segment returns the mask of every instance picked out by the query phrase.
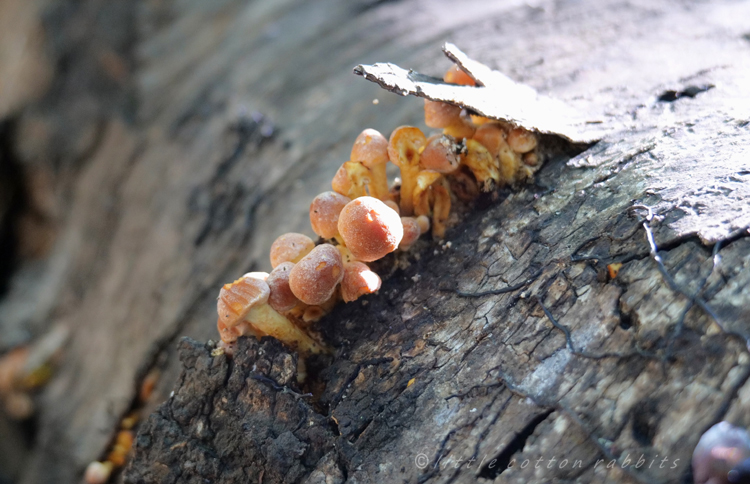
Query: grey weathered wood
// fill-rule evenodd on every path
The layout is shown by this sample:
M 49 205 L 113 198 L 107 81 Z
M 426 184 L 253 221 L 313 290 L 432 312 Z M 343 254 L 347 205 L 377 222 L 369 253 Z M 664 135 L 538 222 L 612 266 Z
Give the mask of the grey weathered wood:
M 559 158 L 539 172 L 537 185 L 512 195 L 448 233 L 451 248 L 431 247 L 422 259 L 389 281 L 366 309 L 345 306 L 329 319 L 331 339 L 341 351 L 319 379 L 327 383 L 323 397 L 343 436 L 335 438 L 339 467 L 350 482 L 389 482 L 427 477 L 413 463 L 421 451 L 432 461 L 500 455 L 523 428 L 535 429 L 515 459 L 564 454 L 584 461 L 580 474 L 529 469 L 503 472 L 497 482 L 531 482 L 558 477 L 582 482 L 627 479 L 618 472 L 590 468 L 603 451 L 619 457 L 635 452 L 680 458 L 677 471 L 650 470 L 648 482 L 679 482 L 699 432 L 724 415 L 746 426 L 748 357 L 740 341 L 719 333 L 703 311 L 694 307 L 687 314 L 682 335 L 672 343 L 673 361 L 634 356 L 590 360 L 572 353 L 537 301 L 571 332 L 574 347 L 590 353 L 631 351 L 636 345 L 662 356 L 688 299 L 667 288 L 649 254 L 642 226 L 628 211 L 635 201 L 656 207 L 660 219 L 652 223 L 669 272 L 691 292 L 711 270 L 710 243 L 734 236 L 720 251 L 723 261 L 710 275 L 703 296 L 724 324 L 736 331 L 747 331 L 747 207 L 748 81 L 747 2 L 572 2 L 568 3 L 444 2 L 343 3 L 339 2 L 234 2 L 141 4 L 133 21 L 138 30 L 127 78 L 137 104 L 136 117 L 125 123 L 107 112 L 78 133 L 79 142 L 63 154 L 79 163 L 66 180 L 58 241 L 38 280 L 45 290 L 12 292 L 5 303 L 40 301 L 31 315 L 38 335 L 47 320 L 69 325 L 72 337 L 58 374 L 40 396 L 39 438 L 23 482 L 74 482 L 89 461 L 102 457 L 121 417 L 133 404 L 141 376 L 157 365 L 163 376 L 145 414 L 167 399 L 181 371 L 174 347 L 181 334 L 204 341 L 215 336 L 214 302 L 219 286 L 251 268 L 267 268 L 267 250 L 275 236 L 290 230 L 310 232 L 306 219 L 309 200 L 326 187 L 359 130 L 370 126 L 386 132 L 401 124 L 421 124 L 421 101 L 389 94 L 350 74 L 353 65 L 391 62 L 437 76 L 448 66 L 439 48 L 448 39 L 477 59 L 582 112 L 603 112 L 603 141 L 571 163 Z M 256 109 L 276 125 L 276 137 L 240 136 L 234 127 Z M 430 482 L 476 482 L 479 464 L 435 472 Z M 526 279 L 538 269 L 542 272 L 527 288 L 496 296 L 469 299 L 455 294 L 503 287 Z M 60 112 L 36 108 L 15 119 L 21 129 L 40 119 L 54 126 Z M 672 102 L 656 101 L 663 92 L 710 84 L 714 89 Z M 605 264 L 620 259 L 626 263 L 614 282 L 602 277 Z M 387 365 L 362 365 L 373 358 L 394 358 Z M 91 101 L 99 107 L 112 99 L 105 93 Z M 54 137 L 45 146 L 54 155 L 58 147 Z

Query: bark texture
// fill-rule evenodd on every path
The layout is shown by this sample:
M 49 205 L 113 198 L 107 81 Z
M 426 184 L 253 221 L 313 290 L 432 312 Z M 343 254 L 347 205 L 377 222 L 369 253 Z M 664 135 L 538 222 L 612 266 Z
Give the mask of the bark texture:
M 701 433 L 721 418 L 748 427 L 750 306 L 749 120 L 750 3 L 737 1 L 581 2 L 395 2 L 53 2 L 45 25 L 56 74 L 45 97 L 8 110 L 3 150 L 33 183 L 26 192 L 57 236 L 47 255 L 27 259 L 13 275 L 0 312 L 0 347 L 7 349 L 46 332 L 51 323 L 68 327 L 71 336 L 54 379 L 36 398 L 38 434 L 20 482 L 76 482 L 89 462 L 104 457 L 122 417 L 134 408 L 145 375 L 162 375 L 152 396 L 140 410 L 143 417 L 132 460 L 121 478 L 128 482 L 657 482 L 690 482 L 689 457 Z M 184 339 L 215 338 L 215 298 L 221 285 L 249 270 L 265 270 L 271 240 L 288 230 L 308 232 L 308 201 L 325 189 L 359 131 L 370 126 L 387 133 L 400 124 L 422 125 L 421 100 L 398 97 L 350 74 L 354 65 L 386 61 L 437 76 L 448 66 L 439 47 L 449 39 L 474 58 L 565 103 L 592 121 L 601 141 L 575 157 L 561 153 L 538 173 L 534 184 L 480 207 L 438 242 L 401 261 L 378 295 L 336 309 L 320 326 L 336 351 L 332 359 L 311 364 L 309 389 L 294 386 L 295 357 L 274 341 L 243 341 L 245 351 L 233 361 L 211 355 L 212 346 Z M 667 278 L 651 255 L 645 229 L 653 230 Z M 656 216 L 644 226 L 645 210 L 630 210 L 637 204 L 653 207 Z M 56 209 L 44 211 L 44 193 L 54 192 Z M 615 279 L 608 276 L 608 264 L 624 263 Z

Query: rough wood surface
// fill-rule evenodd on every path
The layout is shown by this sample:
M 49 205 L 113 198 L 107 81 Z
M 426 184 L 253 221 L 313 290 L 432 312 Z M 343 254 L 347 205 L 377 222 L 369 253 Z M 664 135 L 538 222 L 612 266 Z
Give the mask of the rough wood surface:
M 703 301 L 729 331 L 748 334 L 748 142 L 748 1 L 596 2 L 441 2 L 224 2 L 72 2 L 59 22 L 76 20 L 89 36 L 53 29 L 53 54 L 69 61 L 44 100 L 12 115 L 14 153 L 23 167 L 52 167 L 59 189 L 56 242 L 48 258 L 24 264 L 15 275 L 0 314 L 3 349 L 43 333 L 51 321 L 72 329 L 65 357 L 52 383 L 37 397 L 39 433 L 22 482 L 76 482 L 88 462 L 103 457 L 122 416 L 133 406 L 143 375 L 158 367 L 162 376 L 143 417 L 165 402 L 143 425 L 128 474 L 133 482 L 199 481 L 292 482 L 306 476 L 310 482 L 492 482 L 602 481 L 682 482 L 689 478 L 688 457 L 701 432 L 721 417 L 748 426 L 750 360 L 743 339 L 722 333 L 700 305 Z M 269 243 L 286 230 L 307 231 L 307 203 L 327 185 L 360 129 L 371 127 L 387 132 L 401 124 L 421 124 L 421 101 L 389 94 L 351 74 L 354 65 L 389 62 L 437 76 L 448 66 L 439 48 L 448 39 L 477 59 L 581 111 L 602 113 L 602 142 L 573 160 L 559 157 L 538 173 L 537 183 L 472 216 L 448 234 L 451 246 L 434 245 L 417 262 L 396 273 L 364 309 L 358 304 L 341 307 L 326 320 L 328 338 L 339 349 L 330 365 L 314 374 L 324 394 L 314 403 L 251 377 L 258 370 L 282 385 L 290 381 L 284 349 L 267 341 L 231 366 L 200 344 L 181 343 L 183 371 L 174 346 L 183 334 L 204 342 L 215 335 L 215 296 L 221 284 L 252 268 L 266 268 Z M 651 258 L 640 211 L 629 211 L 636 202 L 654 207 L 658 217 L 651 222 L 667 270 L 689 297 L 671 290 Z M 609 457 L 636 462 L 642 453 L 646 459 L 669 457 L 666 468 L 606 469 Z M 479 297 L 459 296 L 530 281 L 518 290 Z M 113 20 L 127 17 L 123 31 L 94 28 Z M 531 461 L 529 467 L 506 470 L 492 462 Z M 607 263 L 625 262 L 615 280 L 606 278 Z M 572 460 L 566 468 L 546 467 L 552 458 Z M 713 243 L 723 240 L 718 263 L 714 268 Z M 259 347 L 280 359 L 262 358 Z M 31 144 L 23 133 L 40 133 Z M 314 424 L 305 430 L 302 415 Z

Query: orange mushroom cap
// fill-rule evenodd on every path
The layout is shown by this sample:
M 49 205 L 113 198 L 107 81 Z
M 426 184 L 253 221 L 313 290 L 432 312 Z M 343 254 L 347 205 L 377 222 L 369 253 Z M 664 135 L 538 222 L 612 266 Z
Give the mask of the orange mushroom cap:
M 385 163 L 389 161 L 388 152 L 388 140 L 377 130 L 368 128 L 364 130 L 359 134 L 354 143 L 351 152 L 350 159 L 353 161 L 358 161 L 369 167 L 381 163 Z
M 318 235 L 326 239 L 330 239 L 338 236 L 338 222 L 339 214 L 345 205 L 351 201 L 350 198 L 335 192 L 327 191 L 316 196 L 310 206 L 309 213 L 313 231 Z
M 421 228 L 415 217 L 401 217 L 404 235 L 399 245 L 399 249 L 406 250 L 418 239 L 422 232 Z
M 338 225 L 339 231 L 347 247 L 358 260 L 369 262 L 379 259 L 396 249 L 403 236 L 403 228 L 399 214 L 378 199 L 371 197 L 360 197 L 347 204 L 341 212 Z
M 294 295 L 303 302 L 310 305 L 319 305 L 328 300 L 333 294 L 344 273 L 341 254 L 337 248 L 329 244 L 323 244 L 314 248 L 309 254 L 304 257 L 291 269 L 289 277 L 289 285 Z
M 454 138 L 448 135 L 435 135 L 428 138 L 427 143 L 421 155 L 420 162 L 425 169 L 436 171 L 442 173 L 451 173 L 459 167 L 460 163 L 459 149 Z
M 428 127 L 435 128 L 446 128 L 461 122 L 461 107 L 438 101 L 425 100 L 424 110 L 425 112 L 425 123 Z
M 310 252 L 315 246 L 314 242 L 306 235 L 297 233 L 287 233 L 280 236 L 273 242 L 270 252 L 270 259 L 272 267 L 274 268 L 283 262 L 289 261 L 295 263 Z
M 341 291 L 342 299 L 346 302 L 351 302 L 366 294 L 370 294 L 376 292 L 380 287 L 382 282 L 379 276 L 369 268 L 366 264 L 357 261 L 346 265 L 343 279 L 341 283 Z
M 220 291 L 217 303 L 217 310 L 219 319 L 224 326 L 228 328 L 232 328 L 241 322 L 245 317 L 252 307 L 266 303 L 270 295 L 270 290 L 268 285 L 265 281 L 251 277 L 247 277 L 243 277 L 231 283 L 224 285 Z
M 526 153 L 531 151 L 536 148 L 537 140 L 533 133 L 521 127 L 516 127 L 509 132 L 507 138 L 507 143 L 515 152 L 522 153 Z
M 270 295 L 269 285 L 262 279 L 246 275 L 232 283 L 224 285 L 220 291 L 217 303 L 217 311 L 218 315 L 217 326 L 222 341 L 229 343 L 234 342 L 240 336 L 246 333 L 249 329 L 243 323 L 245 318 L 252 308 L 258 306 L 266 304 Z
M 273 309 L 279 312 L 285 312 L 290 310 L 296 306 L 299 302 L 298 298 L 294 295 L 289 286 L 289 276 L 295 264 L 291 262 L 285 262 L 280 264 L 271 272 L 266 281 L 270 289 L 270 293 L 268 303 Z
M 343 163 L 342 165 L 337 171 L 332 180 L 331 184 L 333 191 L 345 196 L 349 194 L 352 187 L 352 183 L 346 170 L 346 169 Z
M 454 64 L 448 69 L 444 75 L 444 81 L 448 83 L 463 85 L 473 86 L 477 85 L 473 78 L 459 67 L 460 66 Z

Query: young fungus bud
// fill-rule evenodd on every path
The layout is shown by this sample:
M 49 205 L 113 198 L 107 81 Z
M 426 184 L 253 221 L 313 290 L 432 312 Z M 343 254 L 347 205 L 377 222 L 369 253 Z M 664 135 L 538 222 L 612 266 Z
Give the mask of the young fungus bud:
M 352 184 L 348 174 L 343 163 L 342 165 L 337 171 L 333 178 L 331 183 L 332 189 L 335 192 L 348 197 L 350 192 L 352 189 Z
M 370 197 L 360 197 L 346 205 L 339 216 L 339 231 L 342 236 L 347 247 L 358 260 L 368 262 L 380 259 L 397 248 L 403 236 L 403 228 L 399 215 L 380 200 Z
M 316 247 L 306 256 L 299 261 L 292 269 L 289 276 L 289 285 L 296 298 L 309 305 L 320 305 L 330 299 L 343 276 L 343 264 L 341 254 L 337 248 L 329 244 L 323 244 Z
M 425 112 L 425 124 L 431 128 L 446 128 L 458 123 L 462 122 L 460 115 L 462 109 L 461 107 L 446 103 L 437 101 L 425 100 L 424 110 Z
M 507 142 L 511 149 L 518 153 L 526 153 L 531 151 L 536 148 L 537 140 L 534 134 L 521 127 L 518 127 L 513 129 L 508 133 Z
M 281 313 L 289 311 L 296 306 L 299 302 L 298 298 L 294 295 L 289 286 L 289 276 L 291 271 L 295 264 L 291 262 L 285 262 L 278 265 L 271 273 L 266 281 L 270 290 L 270 294 L 268 300 L 268 304 L 275 310 Z
M 428 138 L 426 146 L 420 156 L 420 163 L 424 169 L 431 170 L 446 174 L 454 172 L 459 167 L 460 163 L 459 149 L 454 139 L 447 135 L 435 135 Z
M 338 236 L 338 222 L 339 214 L 345 205 L 352 200 L 345 196 L 335 192 L 327 191 L 316 196 L 310 206 L 309 213 L 311 225 L 314 232 L 321 237 L 325 239 L 331 239 Z
M 448 83 L 461 85 L 474 86 L 477 84 L 472 77 L 464 71 L 457 65 L 454 64 L 448 69 L 444 75 L 444 81 Z
M 307 236 L 299 233 L 287 233 L 278 237 L 273 243 L 270 250 L 270 259 L 272 267 L 274 268 L 283 262 L 291 262 L 295 263 L 310 252 L 315 246 L 314 242 Z
M 381 278 L 365 264 L 359 261 L 345 265 L 344 277 L 341 284 L 341 290 L 342 298 L 346 303 L 354 301 L 363 295 L 376 292 L 381 286 Z
M 400 214 L 400 209 L 399 205 L 395 202 L 391 200 L 387 200 L 383 202 L 388 206 L 388 207 L 392 209 L 398 214 Z
M 111 462 L 102 462 L 94 461 L 89 464 L 85 470 L 84 477 L 86 484 L 105 484 L 109 479 L 112 473 L 113 465 Z
M 404 235 L 399 245 L 399 249 L 404 250 L 408 250 L 421 235 L 422 231 L 417 219 L 410 217 L 401 217 Z M 426 216 L 427 221 L 427 225 L 429 228 L 429 220 Z

